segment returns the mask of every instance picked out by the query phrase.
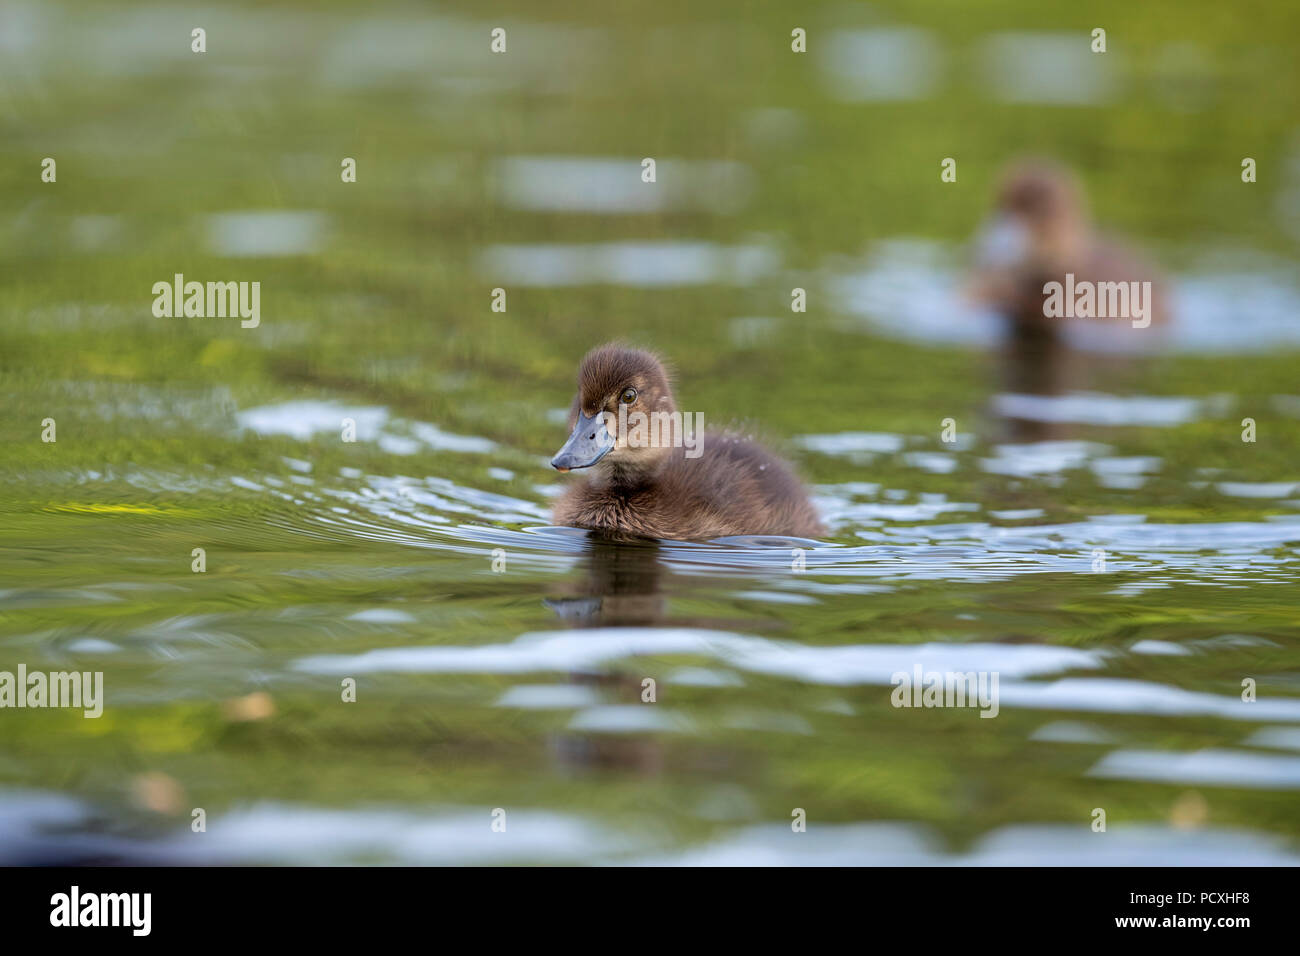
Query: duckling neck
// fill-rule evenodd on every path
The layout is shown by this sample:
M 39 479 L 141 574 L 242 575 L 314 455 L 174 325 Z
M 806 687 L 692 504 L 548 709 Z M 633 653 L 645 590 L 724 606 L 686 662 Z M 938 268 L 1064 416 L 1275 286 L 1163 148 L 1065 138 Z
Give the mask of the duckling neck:
M 653 482 L 661 470 L 667 456 L 658 456 L 652 459 L 637 461 L 602 461 L 596 468 L 595 480 L 598 485 L 617 491 L 630 491 L 638 489 Z

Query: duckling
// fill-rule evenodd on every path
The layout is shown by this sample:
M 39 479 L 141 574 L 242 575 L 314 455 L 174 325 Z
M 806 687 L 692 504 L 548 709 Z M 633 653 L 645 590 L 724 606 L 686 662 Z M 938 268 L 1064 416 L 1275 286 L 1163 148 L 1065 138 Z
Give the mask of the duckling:
M 652 353 L 610 344 L 589 351 L 578 368 L 578 390 L 569 413 L 570 436 L 550 464 L 560 472 L 591 468 L 591 476 L 565 490 L 553 509 L 554 523 L 623 535 L 684 540 L 755 534 L 817 537 L 824 529 L 800 482 L 784 462 L 756 444 L 730 433 L 710 431 L 691 436 L 672 423 L 648 441 L 635 430 L 644 421 L 680 422 L 668 376 L 660 359 Z
M 1150 300 L 1144 304 L 1152 329 L 1164 324 L 1167 317 L 1165 283 L 1154 266 L 1124 244 L 1098 234 L 1090 221 L 1082 189 L 1076 178 L 1062 166 L 1034 159 L 1012 165 L 1005 175 L 997 195 L 994 222 L 985 228 L 977 243 L 977 271 L 971 292 L 975 299 L 991 306 L 1008 318 L 1012 335 L 1028 339 L 1056 336 L 1058 323 L 1075 320 L 1048 316 L 1046 284 L 1056 282 L 1068 289 L 1085 283 L 1138 283 L 1149 282 Z M 1083 318 L 1117 328 L 1133 327 L 1127 317 Z

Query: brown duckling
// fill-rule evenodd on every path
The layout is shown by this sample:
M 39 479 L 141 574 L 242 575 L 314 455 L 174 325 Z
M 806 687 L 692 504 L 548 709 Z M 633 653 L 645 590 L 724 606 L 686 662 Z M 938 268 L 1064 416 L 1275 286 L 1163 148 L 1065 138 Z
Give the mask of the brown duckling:
M 815 537 L 824 531 L 803 487 L 786 464 L 766 450 L 738 436 L 722 432 L 692 432 L 677 413 L 669 379 L 660 360 L 651 353 L 610 344 L 594 349 L 585 356 L 578 371 L 578 390 L 569 413 L 571 435 L 550 463 L 559 471 L 592 468 L 590 476 L 565 490 L 553 509 L 554 523 L 634 536 L 688 540 L 752 534 Z
M 1166 323 L 1167 309 L 1165 282 L 1156 268 L 1128 246 L 1096 233 L 1088 215 L 1082 187 L 1067 169 L 1049 162 L 1034 160 L 1014 164 L 1005 174 L 996 199 L 994 220 L 979 237 L 972 293 L 976 299 L 995 308 L 1009 319 L 1013 336 L 1055 335 L 1054 325 L 1078 319 L 1141 331 L 1148 323 L 1152 330 Z M 1095 290 L 1102 283 L 1130 283 L 1123 293 L 1126 301 L 1133 282 L 1144 296 L 1142 303 L 1131 301 L 1125 315 L 1106 315 L 1105 290 L 1097 295 L 1090 315 L 1087 308 L 1073 308 L 1079 299 L 1071 293 L 1077 288 L 1082 296 L 1085 282 Z M 1062 297 L 1054 304 L 1044 286 L 1055 282 L 1061 285 Z M 1066 306 L 1071 317 L 1064 317 L 1057 305 Z

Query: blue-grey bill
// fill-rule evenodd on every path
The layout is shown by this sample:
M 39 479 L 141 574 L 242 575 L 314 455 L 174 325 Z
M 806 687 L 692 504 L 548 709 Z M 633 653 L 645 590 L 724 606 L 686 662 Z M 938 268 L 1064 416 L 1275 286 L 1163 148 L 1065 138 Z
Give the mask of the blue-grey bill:
M 568 471 L 592 466 L 613 448 L 614 440 L 606 428 L 603 413 L 599 412 L 589 418 L 579 413 L 579 419 L 567 441 L 551 461 L 551 465 L 559 471 Z

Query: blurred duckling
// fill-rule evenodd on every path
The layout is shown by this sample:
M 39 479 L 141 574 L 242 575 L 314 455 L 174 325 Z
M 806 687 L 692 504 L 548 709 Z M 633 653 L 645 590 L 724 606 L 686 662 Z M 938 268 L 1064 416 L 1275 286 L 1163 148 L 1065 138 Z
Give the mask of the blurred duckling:
M 1063 167 L 1036 159 L 1013 164 L 1004 176 L 996 198 L 994 217 L 977 238 L 972 298 L 998 311 L 1009 320 L 1012 337 L 1056 336 L 1059 324 L 1076 320 L 1048 313 L 1049 294 L 1044 287 L 1049 283 L 1059 283 L 1065 288 L 1083 288 L 1085 281 L 1095 289 L 1102 283 L 1138 283 L 1137 290 L 1150 293 L 1141 306 L 1153 330 L 1167 323 L 1167 286 L 1156 267 L 1125 244 L 1097 233 L 1089 218 L 1083 191 L 1076 177 Z M 1091 316 L 1080 316 L 1081 321 L 1140 332 L 1144 329 L 1133 325 L 1137 303 L 1132 302 L 1126 316 L 1096 317 L 1103 309 L 1099 301 Z
M 784 462 L 759 446 L 737 436 L 721 432 L 687 433 L 661 434 L 649 442 L 636 432 L 637 424 L 656 414 L 662 422 L 680 423 L 668 376 L 660 360 L 652 353 L 611 344 L 594 349 L 583 358 L 578 371 L 578 389 L 569 414 L 570 436 L 550 464 L 561 472 L 591 468 L 589 476 L 565 490 L 553 509 L 554 523 L 640 537 L 695 540 L 737 535 L 769 535 L 817 537 L 824 529 L 802 485 Z

